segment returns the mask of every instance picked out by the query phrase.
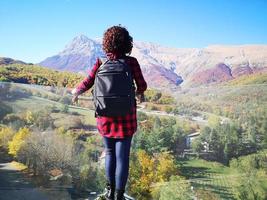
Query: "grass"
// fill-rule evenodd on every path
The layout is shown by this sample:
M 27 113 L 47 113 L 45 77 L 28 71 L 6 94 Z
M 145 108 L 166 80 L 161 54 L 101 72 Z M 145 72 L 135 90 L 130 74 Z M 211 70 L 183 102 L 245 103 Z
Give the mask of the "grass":
M 219 163 L 215 162 L 211 162 L 199 159 L 190 160 L 183 162 L 180 168 L 181 174 L 189 180 L 195 191 L 200 196 L 205 191 L 218 197 L 218 199 L 234 199 L 233 194 L 232 188 L 239 176 L 239 174 L 234 170 Z
M 60 110 L 63 105 L 63 104 L 58 102 L 52 101 L 44 98 L 33 96 L 29 96 L 31 97 L 18 99 L 14 101 L 4 102 L 8 105 L 13 108 L 13 113 L 23 113 L 29 110 L 36 112 L 43 110 L 44 110 L 49 107 L 54 107 Z M 94 115 L 94 111 L 84 108 L 72 106 L 69 106 L 68 112 L 66 113 L 61 113 L 61 120 L 63 120 L 67 121 L 68 118 L 72 118 L 70 117 L 71 113 L 77 113 L 81 116 L 82 120 L 86 125 L 90 125 L 95 126 L 96 124 Z M 57 116 L 56 113 L 55 115 L 51 115 L 53 116 Z
M 50 108 L 58 110 L 62 110 L 65 105 L 60 102 L 48 99 L 50 94 L 54 97 L 58 97 L 57 99 L 61 98 L 62 96 L 54 94 L 55 93 L 48 92 L 45 88 L 42 90 L 41 86 L 36 87 L 36 86 L 27 85 L 23 84 L 12 84 L 12 91 L 10 91 L 6 94 L 12 97 L 7 99 L 2 100 L 6 105 L 11 107 L 13 113 L 19 114 L 19 113 L 23 114 L 28 111 L 37 112 L 41 111 L 42 112 Z M 77 124 L 78 119 L 86 126 L 96 126 L 96 121 L 94 115 L 94 111 L 87 108 L 84 108 L 71 105 L 68 105 L 67 112 L 54 113 L 50 113 L 50 115 L 55 121 L 56 127 L 63 126 L 67 127 L 71 127 L 76 122 Z M 31 93 L 26 95 L 21 92 L 26 88 Z M 35 95 L 38 94 L 38 96 Z
M 228 167 L 216 162 L 207 161 L 199 159 L 193 159 L 181 163 L 180 169 L 181 175 L 186 177 L 194 189 L 195 195 L 200 199 L 206 200 L 206 199 L 210 200 L 225 199 L 225 200 L 234 199 L 234 188 L 236 188 L 244 176 L 236 169 Z M 265 177 L 267 175 L 263 175 L 262 177 L 257 178 L 257 182 L 267 191 L 267 181 Z
M 244 75 L 240 77 L 236 78 L 235 79 L 230 81 L 225 84 L 227 85 L 233 85 L 231 86 L 241 85 L 258 84 L 266 84 L 267 82 L 267 74 L 265 73 L 256 73 L 254 74 L 248 75 Z

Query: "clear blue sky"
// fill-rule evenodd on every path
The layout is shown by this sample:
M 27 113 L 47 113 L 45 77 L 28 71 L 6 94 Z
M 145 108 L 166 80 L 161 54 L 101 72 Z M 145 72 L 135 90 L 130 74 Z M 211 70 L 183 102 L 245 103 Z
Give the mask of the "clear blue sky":
M 91 38 L 102 37 L 104 30 L 110 26 L 121 24 L 127 27 L 135 40 L 154 42 L 165 46 L 180 47 L 203 47 L 213 44 L 267 44 L 267 0 L 130 0 L 16 0 L 0 0 L 0 56 L 9 57 L 35 63 L 40 61 L 61 51 L 68 42 L 77 35 L 84 34 Z

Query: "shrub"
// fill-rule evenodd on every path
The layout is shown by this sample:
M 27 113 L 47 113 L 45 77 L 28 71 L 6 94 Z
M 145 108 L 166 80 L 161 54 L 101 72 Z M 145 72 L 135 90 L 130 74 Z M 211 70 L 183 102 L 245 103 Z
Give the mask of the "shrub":
M 173 108 L 169 106 L 166 106 L 165 108 L 165 112 L 170 113 L 173 111 Z
M 60 111 L 64 113 L 67 113 L 69 109 L 69 106 L 66 104 L 62 104 L 61 108 L 60 106 Z
M 3 127 L 1 128 L 0 129 L 0 147 L 5 148 L 3 149 L 8 149 L 8 141 L 9 143 L 12 139 L 14 135 L 14 131 L 11 128 L 7 127 Z
M 19 149 L 18 155 L 18 159 L 24 163 L 33 170 L 35 174 L 40 174 L 44 175 L 48 173 L 49 170 L 58 169 L 62 171 L 67 170 L 65 171 L 70 171 L 75 168 L 78 167 L 78 163 L 75 157 L 74 144 L 72 138 L 63 135 L 55 134 L 52 132 L 44 132 L 40 133 L 34 132 L 25 140 L 25 145 Z
M 170 96 L 162 96 L 158 101 L 158 103 L 163 104 L 174 104 L 175 102 L 174 98 Z
M 166 183 L 161 186 L 159 194 L 159 200 L 191 200 L 192 198 L 191 194 L 192 194 L 191 190 L 190 189 L 190 184 L 183 178 L 179 176 L 172 176 L 170 179 L 170 181 Z

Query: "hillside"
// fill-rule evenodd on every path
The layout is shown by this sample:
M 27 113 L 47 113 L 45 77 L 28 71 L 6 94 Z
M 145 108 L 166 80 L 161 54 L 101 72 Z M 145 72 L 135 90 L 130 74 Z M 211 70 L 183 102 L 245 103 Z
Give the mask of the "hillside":
M 13 82 L 20 83 L 35 84 L 48 86 L 71 87 L 75 87 L 83 78 L 83 76 L 75 73 L 67 72 L 62 72 L 50 69 L 36 65 L 18 64 L 12 64 L 8 65 L 4 65 L 0 66 L 0 81 Z
M 257 74 L 253 74 L 241 76 L 237 78 L 226 83 L 225 83 L 226 85 L 237 86 L 243 85 L 260 84 L 267 84 L 267 73 L 255 73 Z
M 19 60 L 15 60 L 11 58 L 4 57 L 0 57 L 0 65 L 16 64 L 27 64 L 24 62 Z

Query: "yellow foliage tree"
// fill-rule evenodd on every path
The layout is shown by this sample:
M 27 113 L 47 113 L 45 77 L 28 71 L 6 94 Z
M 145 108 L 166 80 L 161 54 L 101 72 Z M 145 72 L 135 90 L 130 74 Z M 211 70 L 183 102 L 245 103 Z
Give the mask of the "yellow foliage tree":
M 136 156 L 132 161 L 130 169 L 130 177 L 129 181 L 130 185 L 130 191 L 137 199 L 141 199 L 145 200 L 147 199 L 151 199 L 151 196 L 155 189 L 154 185 L 160 182 L 164 182 L 169 181 L 170 177 L 178 174 L 177 168 L 174 162 L 174 158 L 170 153 L 166 152 L 160 153 L 154 156 L 150 156 L 143 150 L 138 150 Z
M 150 197 L 150 187 L 151 185 L 154 181 L 154 168 L 155 160 L 148 155 L 145 151 L 141 150 L 139 150 L 136 155 L 135 159 L 133 160 L 131 164 L 130 171 L 131 176 L 129 181 L 131 186 L 130 187 L 131 193 L 135 195 L 138 200 L 138 196 L 142 199 L 149 199 Z
M 157 158 L 158 163 L 156 168 L 157 178 L 157 182 L 163 182 L 168 181 L 171 176 L 179 174 L 177 173 L 178 171 L 176 165 L 175 165 L 173 156 L 168 152 L 162 152 L 164 153 L 160 153 Z
M 138 159 L 140 164 L 141 170 L 141 175 L 139 183 L 142 188 L 147 188 L 148 191 L 149 189 L 149 187 L 152 181 L 153 181 L 154 175 L 154 169 L 153 171 L 154 165 L 154 159 L 150 157 L 150 156 L 145 153 L 145 151 L 141 151 L 139 152 L 138 153 Z
M 29 129 L 25 127 L 24 128 L 20 128 L 18 132 L 15 134 L 10 142 L 8 142 L 8 146 L 9 154 L 10 154 L 16 157 L 18 152 L 22 146 L 26 138 L 30 133 Z

